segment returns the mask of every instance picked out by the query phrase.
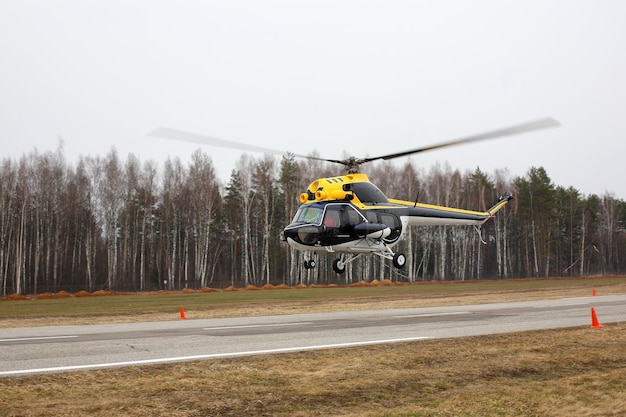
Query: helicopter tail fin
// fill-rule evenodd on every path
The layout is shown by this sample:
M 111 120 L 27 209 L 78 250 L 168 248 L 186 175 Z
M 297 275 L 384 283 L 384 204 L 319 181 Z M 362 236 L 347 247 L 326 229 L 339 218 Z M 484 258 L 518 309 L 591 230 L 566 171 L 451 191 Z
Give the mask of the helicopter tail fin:
M 493 217 L 497 211 L 498 211 L 510 202 L 514 197 L 511 195 L 507 196 L 501 196 L 496 204 L 488 210 L 487 211 L 490 215 L 490 217 Z

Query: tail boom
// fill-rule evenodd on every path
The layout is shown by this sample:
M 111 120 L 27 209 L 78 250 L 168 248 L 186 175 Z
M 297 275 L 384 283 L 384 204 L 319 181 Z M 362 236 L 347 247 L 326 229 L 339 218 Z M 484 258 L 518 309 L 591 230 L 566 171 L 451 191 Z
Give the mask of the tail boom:
M 484 212 L 467 210 L 455 208 L 425 204 L 415 203 L 399 200 L 390 200 L 390 203 L 407 206 L 407 211 L 404 217 L 407 221 L 407 225 L 426 226 L 445 225 L 467 225 L 480 226 L 490 219 L 512 199 L 512 195 L 507 197 L 501 197 L 497 203 L 488 210 Z

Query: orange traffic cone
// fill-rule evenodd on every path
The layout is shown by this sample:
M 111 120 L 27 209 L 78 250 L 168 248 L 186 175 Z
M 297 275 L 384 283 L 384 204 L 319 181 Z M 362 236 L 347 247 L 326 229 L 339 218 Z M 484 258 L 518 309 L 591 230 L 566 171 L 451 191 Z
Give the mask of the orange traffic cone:
M 592 292 L 592 296 L 596 296 L 596 289 L 594 288 Z
M 184 307 L 182 306 L 180 306 L 180 318 L 181 320 L 185 320 L 186 318 L 184 310 Z
M 597 329 L 601 328 L 605 327 L 604 326 L 600 324 L 598 319 L 594 308 L 592 306 L 591 308 L 592 324 L 591 328 Z

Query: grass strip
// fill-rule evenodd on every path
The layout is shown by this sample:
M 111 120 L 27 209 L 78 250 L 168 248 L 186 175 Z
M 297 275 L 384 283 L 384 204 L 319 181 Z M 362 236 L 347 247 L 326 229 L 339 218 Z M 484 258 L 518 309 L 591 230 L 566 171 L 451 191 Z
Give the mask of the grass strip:
M 134 294 L 88 297 L 75 297 L 0 301 L 0 328 L 57 325 L 173 320 L 178 319 L 181 305 L 189 319 L 337 311 L 457 305 L 588 296 L 596 289 L 598 295 L 621 294 L 626 293 L 626 277 L 604 278 L 503 280 L 438 283 L 419 283 L 408 285 L 384 286 L 368 286 L 267 290 L 252 291 L 246 290 L 213 292 Z

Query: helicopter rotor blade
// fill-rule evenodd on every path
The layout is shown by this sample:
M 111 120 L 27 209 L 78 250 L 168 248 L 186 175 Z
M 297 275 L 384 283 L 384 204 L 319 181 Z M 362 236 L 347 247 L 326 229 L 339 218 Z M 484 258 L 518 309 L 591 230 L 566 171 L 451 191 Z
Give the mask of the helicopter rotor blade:
M 213 146 L 263 153 L 283 156 L 289 154 L 298 157 L 303 158 L 318 159 L 307 156 L 295 154 L 283 151 L 237 142 L 189 132 L 165 127 L 160 127 L 148 133 L 149 136 L 194 143 Z
M 359 160 L 360 164 L 381 159 L 386 160 L 406 156 L 417 153 L 463 144 L 519 134 L 547 128 L 560 126 L 560 123 L 552 118 L 548 117 L 492 131 L 443 142 L 436 144 L 419 148 L 391 154 L 376 157 L 366 158 Z
M 352 157 L 342 160 L 321 158 L 309 155 L 296 154 L 288 152 L 213 137 L 165 127 L 158 128 L 149 133 L 150 136 L 214 146 L 283 156 L 287 155 L 312 160 L 322 161 L 344 165 L 350 172 L 357 172 L 359 165 L 380 159 L 387 160 L 432 150 L 463 144 L 519 134 L 542 129 L 560 126 L 559 122 L 552 118 L 547 117 L 492 131 L 456 139 L 406 151 L 369 158 L 358 158 Z
M 322 158 L 309 155 L 296 154 L 289 152 L 276 150 L 274 149 L 252 145 L 240 142 L 232 141 L 194 133 L 166 127 L 160 127 L 148 133 L 149 136 L 157 137 L 167 139 L 195 143 L 212 146 L 249 151 L 282 156 L 289 155 L 300 158 L 340 164 L 345 165 L 347 161 Z

